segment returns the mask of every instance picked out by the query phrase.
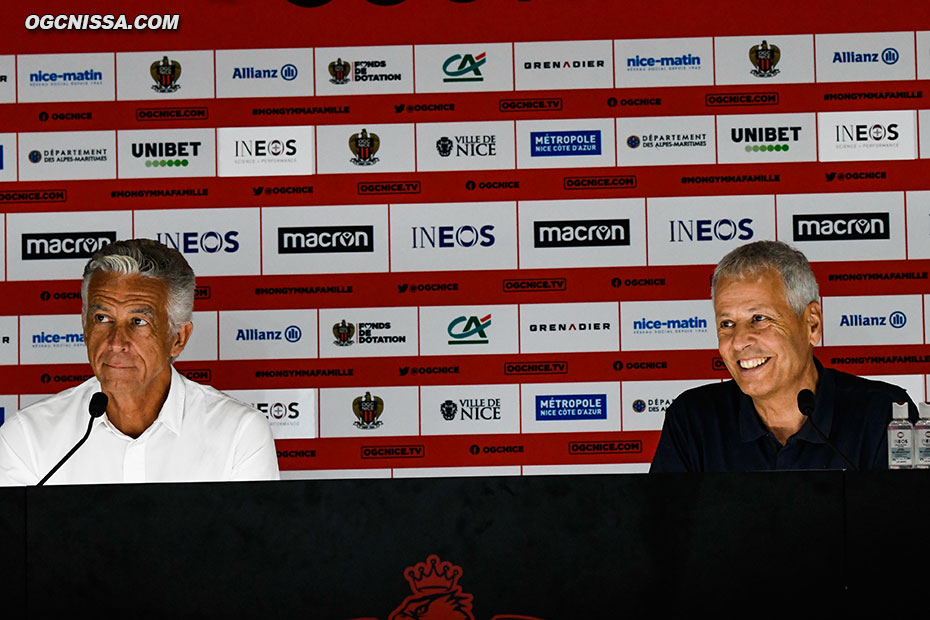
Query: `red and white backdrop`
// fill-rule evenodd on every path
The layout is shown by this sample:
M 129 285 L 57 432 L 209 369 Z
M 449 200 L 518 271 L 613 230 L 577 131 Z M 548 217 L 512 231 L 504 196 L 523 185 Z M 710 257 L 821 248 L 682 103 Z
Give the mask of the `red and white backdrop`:
M 717 354 L 709 285 L 713 264 L 732 247 L 760 239 L 783 239 L 807 253 L 820 280 L 826 332 L 816 355 L 828 366 L 900 384 L 916 401 L 927 399 L 930 241 L 930 120 L 925 92 L 930 76 L 930 13 L 925 3 L 899 2 L 876 14 L 857 1 L 832 10 L 793 3 L 750 7 L 718 2 L 714 9 L 665 1 L 642 6 L 611 2 L 399 0 L 277 0 L 270 2 L 171 2 L 141 6 L 102 2 L 85 18 L 66 2 L 3 7 L 0 47 L 0 254 L 0 408 L 4 415 L 89 377 L 79 317 L 79 273 L 90 252 L 118 238 L 153 237 L 183 252 L 198 274 L 194 337 L 176 367 L 264 411 L 273 426 L 284 476 L 325 477 L 644 471 L 652 456 L 667 405 L 685 388 L 729 378 Z

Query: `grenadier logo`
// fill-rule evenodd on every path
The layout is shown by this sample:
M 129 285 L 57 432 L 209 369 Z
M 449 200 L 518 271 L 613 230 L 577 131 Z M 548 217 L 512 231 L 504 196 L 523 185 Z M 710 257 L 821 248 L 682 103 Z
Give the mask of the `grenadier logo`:
M 165 55 L 162 60 L 153 62 L 150 68 L 150 73 L 156 84 L 152 86 L 152 89 L 160 93 L 173 93 L 180 89 L 180 85 L 177 83 L 182 71 L 180 63 L 175 60 L 170 60 Z
M 378 135 L 374 133 L 370 134 L 363 128 L 360 133 L 353 134 L 349 140 L 349 148 L 355 156 L 349 161 L 355 165 L 364 166 L 372 165 L 378 162 L 379 158 L 373 157 L 380 147 L 380 139 Z
M 751 48 L 749 52 L 749 59 L 756 68 L 750 72 L 756 77 L 765 78 L 773 77 L 781 71 L 775 68 L 780 59 L 780 49 L 774 45 L 769 45 L 764 39 L 760 45 L 756 45 Z
M 333 325 L 332 331 L 336 339 L 334 342 L 337 346 L 351 346 L 353 343 L 353 339 L 356 329 L 354 324 L 348 323 L 343 319 L 341 322 Z
M 384 400 L 377 396 L 372 397 L 370 392 L 366 392 L 364 397 L 358 397 L 353 400 L 352 408 L 358 420 L 354 424 L 357 428 L 365 430 L 375 429 L 384 424 L 379 420 L 384 408 Z
M 339 85 L 348 83 L 350 81 L 351 67 L 351 63 L 344 61 L 340 58 L 336 58 L 338 59 L 328 65 L 328 70 L 331 76 L 330 82 Z

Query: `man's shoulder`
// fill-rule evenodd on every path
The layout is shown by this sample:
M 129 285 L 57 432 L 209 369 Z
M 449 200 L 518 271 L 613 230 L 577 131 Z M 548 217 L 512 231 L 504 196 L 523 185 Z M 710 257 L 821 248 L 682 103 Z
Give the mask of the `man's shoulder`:
M 841 371 L 835 369 L 831 369 L 835 376 L 835 384 L 838 394 L 847 395 L 868 395 L 885 396 L 893 398 L 906 399 L 907 395 L 905 390 L 899 386 L 879 380 L 871 379 L 851 374 Z
M 211 386 L 198 383 L 180 375 L 185 389 L 185 407 L 201 413 L 208 418 L 213 418 L 227 423 L 238 422 L 255 417 L 265 420 L 264 415 L 254 408 Z
M 722 381 L 715 381 L 689 389 L 681 393 L 673 402 L 678 408 L 705 407 L 708 403 L 737 402 L 741 393 L 734 380 Z

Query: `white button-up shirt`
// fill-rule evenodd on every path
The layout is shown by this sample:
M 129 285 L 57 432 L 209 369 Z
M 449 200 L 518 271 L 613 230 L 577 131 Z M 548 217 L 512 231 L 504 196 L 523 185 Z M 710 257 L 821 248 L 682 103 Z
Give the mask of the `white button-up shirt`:
M 48 480 L 47 484 L 93 484 L 97 483 L 253 480 L 278 480 L 279 475 L 272 433 L 263 414 L 210 387 L 187 380 L 173 368 L 168 396 L 155 422 L 137 438 L 129 437 L 117 429 L 105 415 L 94 420 L 89 438 L 65 464 Z M 33 485 L 43 478 L 85 433 L 90 417 L 87 409 L 92 395 L 100 390 L 99 380 L 93 379 L 29 406 L 9 418 L 0 428 L 0 486 Z

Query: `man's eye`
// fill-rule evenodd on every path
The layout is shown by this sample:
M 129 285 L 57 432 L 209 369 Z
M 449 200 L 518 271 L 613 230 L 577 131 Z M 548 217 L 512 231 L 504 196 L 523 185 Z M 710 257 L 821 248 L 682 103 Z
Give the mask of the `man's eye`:
M 137 318 L 133 318 L 133 321 L 134 325 L 141 326 L 148 325 L 148 323 L 146 319 L 135 317 Z
M 724 320 L 719 323 L 719 327 L 722 329 L 730 328 L 733 326 L 733 322 L 729 320 Z
M 108 321 L 108 318 L 104 315 L 100 314 L 96 314 L 95 316 L 94 314 L 94 320 L 99 323 L 103 323 Z
M 752 322 L 763 322 L 767 320 L 767 317 L 763 315 L 754 315 L 752 320 L 754 321 Z

